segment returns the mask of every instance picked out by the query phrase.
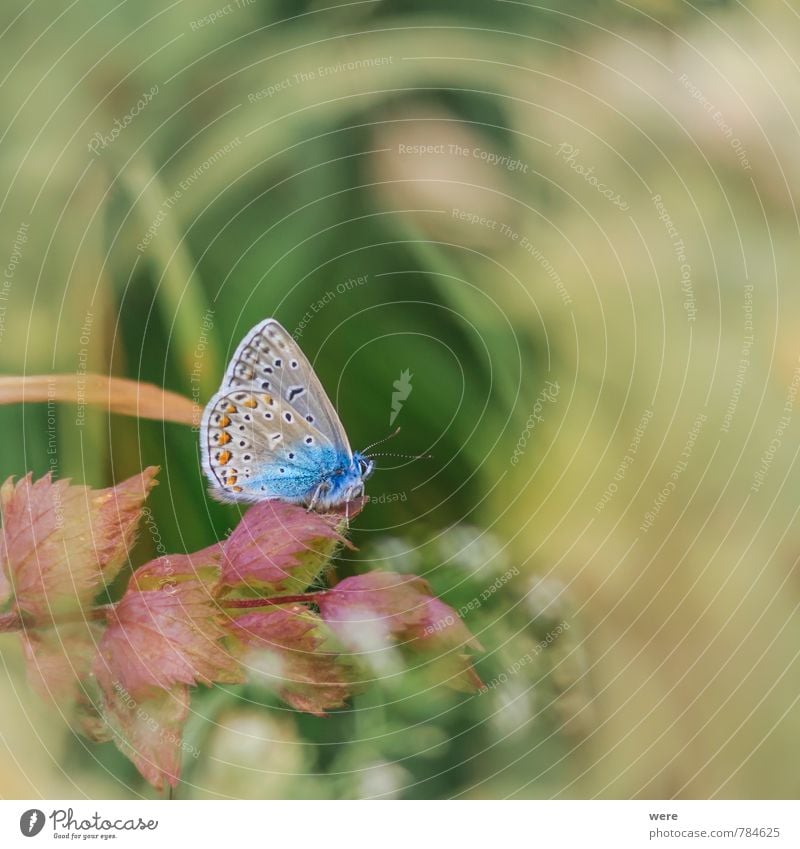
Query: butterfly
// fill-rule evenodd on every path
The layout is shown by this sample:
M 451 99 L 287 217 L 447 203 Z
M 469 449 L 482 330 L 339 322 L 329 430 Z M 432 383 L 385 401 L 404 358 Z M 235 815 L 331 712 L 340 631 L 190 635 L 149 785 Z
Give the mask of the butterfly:
M 364 483 L 373 471 L 373 460 L 352 451 L 341 421 L 307 358 L 289 333 L 272 317 L 256 325 L 245 335 L 228 366 L 219 391 L 208 401 L 200 425 L 200 444 L 203 468 L 211 484 L 210 494 L 218 500 L 230 502 L 286 501 L 320 511 L 335 509 L 364 494 Z

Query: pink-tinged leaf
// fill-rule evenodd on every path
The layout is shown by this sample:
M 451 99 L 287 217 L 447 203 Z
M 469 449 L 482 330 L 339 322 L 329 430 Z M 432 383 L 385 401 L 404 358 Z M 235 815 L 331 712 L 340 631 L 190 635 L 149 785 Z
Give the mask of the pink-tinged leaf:
M 17 610 L 35 619 L 48 620 L 60 614 L 88 606 L 107 581 L 113 580 L 132 546 L 143 503 L 155 483 L 156 467 L 152 467 L 114 487 L 96 491 L 84 486 L 72 485 L 66 480 L 52 481 L 49 474 L 34 483 L 30 474 L 14 485 L 9 478 L 0 491 L 3 526 L 0 536 L 0 559 L 12 585 Z
M 430 597 L 430 587 L 426 581 L 416 576 L 376 571 L 344 579 L 321 597 L 319 605 L 323 618 L 346 644 L 354 622 L 372 623 L 386 633 L 387 637 L 401 637 L 410 633 L 415 626 L 423 626 L 428 617 L 427 601 Z
M 431 597 L 426 601 L 424 625 L 416 635 L 421 641 L 432 641 L 436 645 L 451 648 L 467 647 L 483 652 L 483 647 L 477 639 L 471 633 L 454 609 L 436 597 Z
M 478 651 L 483 651 L 482 645 L 471 633 L 454 609 L 435 597 L 429 597 L 425 603 L 425 616 L 422 622 L 415 625 L 409 631 L 417 639 L 409 645 L 416 652 L 425 654 L 431 663 L 437 679 L 457 690 L 470 693 L 479 691 L 484 684 L 473 668 L 472 659 L 463 649 L 468 648 Z
M 432 595 L 428 582 L 416 576 L 381 572 L 372 572 L 343 580 L 330 590 L 320 595 L 318 603 L 322 617 L 344 644 L 354 652 L 370 653 L 379 651 L 388 645 L 400 643 L 416 652 L 424 653 L 435 662 L 450 686 L 473 691 L 482 686 L 464 649 L 483 650 L 480 644 L 453 609 Z
M 130 588 L 108 617 L 109 623 L 93 666 L 98 678 L 101 673 L 111 676 L 113 686 L 117 685 L 137 699 L 146 696 L 156 689 L 169 689 L 175 684 L 210 684 L 214 681 L 233 683 L 241 680 L 241 673 L 237 662 L 219 642 L 227 634 L 222 625 L 222 617 L 207 587 L 197 580 L 165 584 L 161 589 L 141 590 L 136 588 L 137 578 L 135 574 Z
M 190 554 L 175 554 L 165 555 L 154 560 L 137 569 L 132 577 L 130 586 L 140 590 L 155 590 L 166 589 L 188 581 L 199 581 L 210 587 L 218 584 L 223 552 L 221 543 L 216 543 L 208 547 Z
M 339 657 L 333 649 L 330 632 L 318 617 L 302 605 L 246 614 L 234 621 L 231 627 L 231 634 L 244 645 L 242 661 L 250 680 L 276 692 L 285 701 L 296 709 L 320 716 L 331 710 L 345 705 L 354 688 L 354 670 L 348 662 Z
M 338 513 L 320 514 L 302 507 L 281 502 L 266 501 L 253 505 L 224 544 L 224 561 L 222 569 L 222 583 L 229 587 L 246 585 L 273 595 L 299 593 L 307 588 L 329 560 L 338 545 L 346 542 L 339 530 L 344 518 Z
M 97 558 L 102 570 L 105 583 L 110 583 L 116 576 L 127 558 L 128 553 L 133 545 L 144 502 L 152 489 L 157 484 L 156 477 L 159 467 L 148 467 L 142 473 L 133 476 L 115 486 L 94 492 L 90 490 L 92 497 L 91 504 L 93 517 L 92 528 L 92 535 Z
M 188 715 L 189 705 L 188 688 L 184 685 L 176 685 L 167 689 L 153 690 L 146 696 L 135 697 L 105 668 L 98 670 L 97 681 L 101 693 L 94 717 L 85 719 L 84 730 L 93 740 L 112 740 L 120 751 L 131 760 L 145 779 L 158 790 L 163 790 L 167 785 L 176 786 L 180 776 L 183 726 Z
M 11 598 L 11 585 L 5 571 L 6 567 L 6 560 L 2 553 L 2 543 L 0 543 L 0 610 L 6 607 Z
M 29 684 L 44 698 L 67 702 L 74 700 L 79 692 L 80 684 L 88 675 L 102 635 L 103 626 L 96 622 L 75 622 L 51 628 L 26 631 L 21 635 Z
M 82 682 L 82 686 L 78 694 L 76 709 L 76 725 L 79 732 L 93 741 L 101 743 L 110 742 L 114 739 L 114 732 L 104 717 L 104 703 L 103 692 L 96 677 L 92 673 Z

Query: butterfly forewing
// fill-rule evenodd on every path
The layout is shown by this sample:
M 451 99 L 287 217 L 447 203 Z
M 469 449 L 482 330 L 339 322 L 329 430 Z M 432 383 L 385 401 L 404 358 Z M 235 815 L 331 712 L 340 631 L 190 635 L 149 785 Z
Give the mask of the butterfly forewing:
M 337 450 L 351 456 L 352 454 L 345 431 L 334 408 L 308 360 L 290 334 L 275 319 L 267 319 L 252 329 L 245 337 L 232 358 L 220 391 L 240 389 L 255 393 L 268 393 L 293 410 L 297 417 L 317 432 Z

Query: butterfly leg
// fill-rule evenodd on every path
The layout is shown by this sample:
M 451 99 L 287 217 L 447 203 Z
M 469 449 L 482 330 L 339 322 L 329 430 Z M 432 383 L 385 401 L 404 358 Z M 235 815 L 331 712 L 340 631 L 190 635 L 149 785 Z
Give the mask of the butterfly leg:
M 319 484 L 316 489 L 309 503 L 307 508 L 307 512 L 311 512 L 313 511 L 321 489 L 322 484 Z
M 357 498 L 363 497 L 364 493 L 364 486 L 362 482 L 361 484 L 346 493 L 345 500 L 345 520 L 349 525 L 349 504 Z
M 315 490 L 311 500 L 309 503 L 307 510 L 309 512 L 313 511 L 315 507 L 319 497 L 322 492 L 327 491 L 329 485 L 327 481 L 322 481 Z

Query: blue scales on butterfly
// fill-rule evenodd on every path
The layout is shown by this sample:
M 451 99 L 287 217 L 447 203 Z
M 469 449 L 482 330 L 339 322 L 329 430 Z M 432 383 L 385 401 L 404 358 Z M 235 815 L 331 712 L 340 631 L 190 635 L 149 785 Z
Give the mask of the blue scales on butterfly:
M 364 494 L 365 481 L 373 471 L 373 461 L 351 449 L 340 419 L 309 362 L 295 341 L 277 321 L 269 318 L 254 327 L 242 340 L 227 369 L 220 389 L 210 400 L 204 411 L 200 429 L 200 444 L 203 468 L 211 484 L 210 491 L 217 500 L 239 502 L 278 500 L 304 505 L 322 511 L 339 507 Z

